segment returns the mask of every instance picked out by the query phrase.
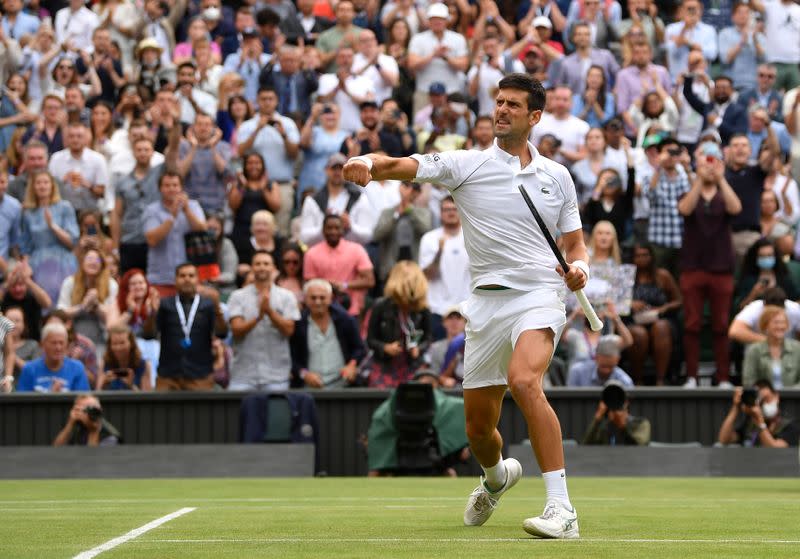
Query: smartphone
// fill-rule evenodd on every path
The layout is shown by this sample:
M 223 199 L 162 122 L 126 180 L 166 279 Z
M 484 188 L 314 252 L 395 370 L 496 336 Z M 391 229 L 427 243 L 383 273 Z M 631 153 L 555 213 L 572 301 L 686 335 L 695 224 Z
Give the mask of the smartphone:
M 91 224 L 87 227 L 87 235 L 92 236 L 96 236 L 97 234 L 97 229 L 95 225 Z

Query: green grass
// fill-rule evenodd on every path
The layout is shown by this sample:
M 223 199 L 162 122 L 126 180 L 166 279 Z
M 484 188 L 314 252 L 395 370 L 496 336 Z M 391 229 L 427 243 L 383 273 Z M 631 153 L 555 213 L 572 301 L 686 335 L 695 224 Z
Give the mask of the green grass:
M 545 557 L 614 558 L 718 557 L 723 558 L 800 557 L 800 530 L 798 524 L 800 481 L 793 479 L 570 478 L 571 497 L 579 513 L 582 541 L 535 541 L 520 529 L 523 518 L 541 513 L 544 487 L 538 478 L 525 478 L 503 500 L 491 520 L 482 528 L 464 528 L 460 522 L 466 497 L 475 485 L 475 479 L 328 479 L 15 481 L 0 482 L 0 558 L 44 558 L 73 556 L 186 506 L 198 508 L 103 554 L 102 558 L 184 557 L 369 558 L 399 557 L 448 559 Z

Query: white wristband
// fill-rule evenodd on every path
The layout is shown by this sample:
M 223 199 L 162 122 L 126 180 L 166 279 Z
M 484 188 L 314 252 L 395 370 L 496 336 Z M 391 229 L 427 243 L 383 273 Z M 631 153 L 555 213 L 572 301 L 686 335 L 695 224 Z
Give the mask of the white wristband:
M 576 267 L 581 270 L 585 274 L 587 281 L 590 277 L 588 264 L 582 260 L 576 260 L 568 265 Z
M 372 170 L 374 163 L 371 158 L 364 156 L 357 156 L 351 158 L 350 161 L 360 161 L 365 163 L 370 171 Z

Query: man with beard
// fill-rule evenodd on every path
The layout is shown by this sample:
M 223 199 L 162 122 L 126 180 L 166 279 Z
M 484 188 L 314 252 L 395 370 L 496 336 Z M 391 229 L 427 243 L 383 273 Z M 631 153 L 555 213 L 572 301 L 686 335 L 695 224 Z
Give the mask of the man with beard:
M 176 95 L 179 100 L 181 107 L 181 123 L 188 124 L 194 123 L 197 113 L 203 113 L 210 116 L 215 116 L 217 108 L 217 100 L 211 95 L 196 86 L 197 83 L 195 62 L 187 61 L 179 65 L 177 71 L 177 86 Z
M 267 251 L 257 250 L 250 261 L 255 282 L 233 292 L 228 301 L 228 311 L 233 339 L 234 356 L 229 390 L 285 390 L 289 388 L 289 377 L 292 364 L 290 352 L 289 341 L 295 330 L 295 321 L 300 319 L 300 314 L 294 294 L 272 282 L 275 266 L 271 256 Z
M 358 121 L 359 109 L 367 102 L 373 103 L 377 109 L 375 101 L 375 84 L 369 79 L 363 75 L 356 75 L 351 70 L 355 54 L 350 46 L 341 46 L 336 55 L 337 72 L 324 74 L 319 78 L 318 97 L 319 102 L 332 102 L 338 106 L 341 114 L 340 123 L 340 128 L 349 133 L 356 132 Z
M 225 338 L 228 328 L 215 291 L 208 292 L 214 298 L 201 296 L 198 290 L 197 268 L 193 264 L 184 263 L 177 266 L 174 277 L 175 295 L 163 299 L 157 296 L 153 302 L 157 311 L 149 315 L 143 326 L 144 337 L 151 339 L 160 332 L 161 348 L 156 389 L 161 391 L 202 390 L 211 390 L 214 386 L 212 343 L 214 336 Z
M 579 538 L 577 514 L 570 502 L 567 488 L 560 423 L 544 392 L 543 378 L 566 322 L 563 294 L 564 286 L 574 291 L 586 286 L 589 269 L 574 184 L 566 168 L 540 155 L 528 139 L 542 116 L 546 94 L 541 84 L 526 74 L 509 74 L 499 82 L 494 114 L 495 146 L 483 152 L 459 150 L 397 158 L 373 154 L 349 160 L 344 170 L 347 179 L 363 186 L 374 180 L 390 179 L 438 183 L 450 190 L 459 208 L 470 265 L 472 294 L 461 307 L 468 320 L 463 379 L 466 431 L 474 454 L 485 474 L 469 497 L 463 519 L 465 526 L 483 526 L 498 505 L 498 500 L 522 478 L 522 467 L 517 459 L 502 459 L 503 440 L 497 428 L 506 391 L 510 389 L 526 420 L 531 442 L 542 473 L 548 501 L 542 515 L 524 520 L 523 528 L 532 535 L 549 538 Z M 536 203 L 550 232 L 560 231 L 569 270 L 565 275 L 518 193 L 522 187 Z M 564 89 L 567 105 L 572 92 Z
M 338 294 L 347 294 L 350 298 L 350 305 L 348 311 L 351 316 L 358 316 L 363 308 L 366 291 L 375 285 L 375 279 L 373 266 L 365 249 L 361 245 L 342 238 L 344 229 L 342 218 L 334 214 L 327 214 L 324 219 L 322 227 L 324 240 L 310 248 L 304 258 L 303 274 L 305 280 L 320 278 L 329 281 Z
M 653 77 L 657 79 L 665 91 L 671 91 L 672 86 L 669 74 L 665 67 L 653 63 L 652 48 L 647 41 L 634 42 L 631 48 L 631 64 L 619 71 L 616 77 L 616 89 L 615 89 L 617 113 L 621 115 L 626 115 L 634 101 L 649 91 L 654 89 Z M 629 122 L 629 129 L 633 131 L 633 126 Z
M 723 145 L 727 145 L 734 134 L 746 132 L 748 123 L 746 107 L 738 103 L 734 97 L 733 81 L 728 76 L 719 76 L 714 81 L 714 89 L 712 101 L 707 103 L 698 98 L 693 89 L 694 74 L 686 74 L 683 87 L 683 93 L 686 100 L 693 109 L 704 117 L 708 125 L 718 129 Z
M 327 182 L 315 195 L 306 197 L 302 206 L 300 240 L 309 247 L 323 239 L 321 233 L 324 216 L 334 214 L 340 216 L 344 230 L 345 237 L 349 240 L 363 244 L 369 243 L 372 239 L 377 216 L 374 216 L 375 211 L 357 186 L 344 180 L 342 170 L 346 159 L 341 153 L 335 153 L 329 159 L 326 165 Z
M 222 139 L 222 132 L 217 126 L 214 118 L 206 114 L 197 114 L 193 126 L 187 133 L 187 139 L 180 143 L 180 158 L 177 164 L 178 173 L 185 178 L 185 189 L 190 198 L 196 199 L 207 214 L 221 212 L 225 204 L 227 179 L 233 177 L 227 164 L 231 157 L 231 146 Z

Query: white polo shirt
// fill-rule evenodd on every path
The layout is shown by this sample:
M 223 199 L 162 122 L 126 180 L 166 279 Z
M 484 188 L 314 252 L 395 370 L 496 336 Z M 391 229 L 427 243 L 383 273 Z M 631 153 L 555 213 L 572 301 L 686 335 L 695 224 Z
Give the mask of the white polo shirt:
M 451 191 L 460 215 L 466 248 L 470 261 L 471 289 L 483 285 L 500 285 L 527 292 L 544 287 L 563 290 L 565 284 L 555 270 L 557 261 L 517 188 L 522 183 L 554 238 L 558 231 L 570 232 L 582 229 L 574 183 L 566 168 L 540 155 L 532 144 L 527 143 L 533 160 L 522 170 L 519 159 L 500 149 L 496 143 L 493 147 L 481 152 L 463 150 L 412 156 L 419 164 L 415 181 L 440 183 Z
M 446 239 L 439 261 L 439 275 L 433 279 L 429 280 L 428 301 L 430 311 L 443 317 L 449 308 L 460 303 L 469 297 L 470 290 L 469 261 L 464 241 L 463 230 L 457 236 Z M 444 227 L 439 227 L 424 234 L 420 241 L 419 256 L 419 266 L 424 269 L 431 265 L 439 251 L 439 243 L 444 234 Z
M 755 332 L 760 332 L 758 324 L 760 318 L 764 307 L 764 300 L 755 300 L 747 305 L 735 316 L 734 321 L 739 320 L 746 324 L 749 328 Z M 800 329 L 800 304 L 794 301 L 786 300 L 784 303 L 784 307 L 789 323 L 789 327 L 786 333 L 786 338 L 794 338 Z
M 108 166 L 106 159 L 99 153 L 88 148 L 84 148 L 79 159 L 74 158 L 69 149 L 64 149 L 53 154 L 50 159 L 48 166 L 49 172 L 57 179 L 63 181 L 67 173 L 76 171 L 80 173 L 87 182 L 93 186 L 103 185 L 107 189 L 110 185 Z M 98 201 L 98 207 L 105 212 L 111 209 L 105 206 L 105 199 Z

